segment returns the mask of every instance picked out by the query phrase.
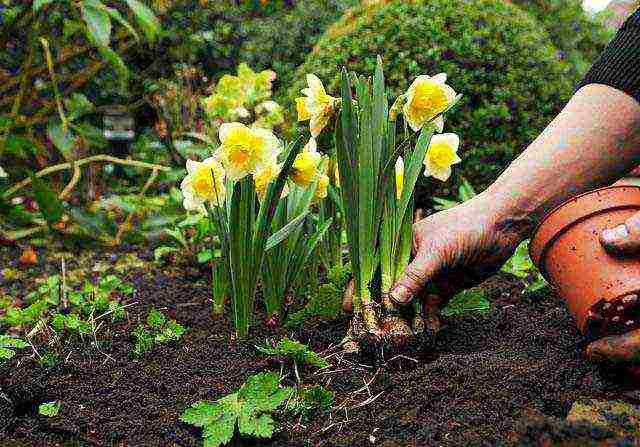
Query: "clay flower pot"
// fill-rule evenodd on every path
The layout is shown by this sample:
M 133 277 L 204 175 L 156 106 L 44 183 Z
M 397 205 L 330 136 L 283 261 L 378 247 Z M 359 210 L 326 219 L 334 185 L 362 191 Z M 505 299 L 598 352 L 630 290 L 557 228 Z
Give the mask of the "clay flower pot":
M 570 310 L 576 318 L 578 328 L 585 334 L 600 336 L 623 333 L 640 327 L 637 303 L 640 290 L 640 257 L 615 257 L 607 253 L 600 244 L 599 237 L 602 230 L 622 224 L 629 217 L 640 210 L 640 186 L 613 186 L 596 190 L 577 196 L 554 209 L 544 218 L 536 230 L 530 244 L 530 256 L 547 280 L 567 302 Z

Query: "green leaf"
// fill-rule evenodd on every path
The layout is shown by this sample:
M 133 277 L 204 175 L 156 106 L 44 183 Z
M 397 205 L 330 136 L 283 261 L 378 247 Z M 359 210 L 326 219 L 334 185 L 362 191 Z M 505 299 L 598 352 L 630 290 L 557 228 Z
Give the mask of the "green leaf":
M 136 41 L 140 40 L 138 34 L 131 24 L 125 19 L 123 17 L 117 9 L 113 8 L 106 8 L 112 18 L 114 19 L 123 26 L 129 31 Z
M 68 161 L 76 158 L 75 149 L 76 149 L 77 141 L 75 134 L 68 127 L 65 129 L 61 121 L 57 120 L 52 120 L 48 122 L 47 133 L 48 137 L 54 145 L 60 152 L 64 159 Z
M 106 213 L 102 212 L 92 213 L 79 207 L 69 207 L 67 211 L 74 222 L 78 224 L 85 232 L 96 238 L 103 236 L 115 236 L 117 232 L 117 225 L 110 219 Z
M 150 41 L 155 41 L 160 31 L 160 24 L 158 19 L 150 8 L 137 0 L 125 0 L 128 5 L 136 16 L 139 25 L 145 34 L 146 38 Z
M 108 47 L 110 43 L 112 27 L 110 16 L 106 6 L 99 0 L 83 0 L 81 6 L 81 14 L 87 26 L 88 33 L 97 46 Z
M 169 246 L 159 246 L 161 247 L 157 247 L 154 251 L 154 259 L 156 262 L 160 261 L 163 257 L 170 253 L 172 253 L 180 252 L 179 248 Z
M 95 110 L 95 107 L 93 103 L 91 103 L 85 95 L 78 93 L 74 93 L 64 101 L 67 112 L 67 116 L 70 120 L 74 120 Z
M 57 194 L 49 188 L 49 186 L 41 179 L 32 174 L 31 177 L 34 194 L 34 198 L 39 206 L 40 212 L 49 225 L 52 225 L 60 221 L 65 211 L 62 203 L 58 198 Z
M 197 259 L 198 263 L 203 264 L 208 262 L 213 259 L 213 252 L 209 249 L 205 249 L 197 253 Z
M 38 410 L 39 414 L 47 417 L 54 417 L 58 415 L 61 407 L 61 403 L 56 401 L 45 403 L 39 405 Z
M 31 154 L 33 154 L 36 152 L 34 143 L 29 139 L 25 137 L 13 135 L 9 135 L 5 141 L 4 146 L 4 152 L 8 155 L 18 158 L 25 159 Z
M 265 252 L 270 250 L 288 238 L 290 234 L 294 232 L 304 221 L 304 220 L 309 213 L 308 209 L 301 214 L 292 220 L 286 225 L 278 231 L 270 236 L 267 240 L 265 247 Z
M 152 309 L 149 314 L 147 320 L 148 325 L 155 329 L 160 329 L 166 322 L 166 317 L 162 313 L 155 309 Z
M 58 0 L 34 0 L 33 3 L 33 12 L 37 12 L 45 6 L 57 1 Z
M 118 75 L 120 82 L 120 86 L 122 90 L 126 89 L 127 84 L 129 77 L 129 70 L 124 62 L 120 56 L 114 51 L 110 48 L 106 47 L 99 47 L 98 50 L 102 58 L 109 62 L 115 70 Z

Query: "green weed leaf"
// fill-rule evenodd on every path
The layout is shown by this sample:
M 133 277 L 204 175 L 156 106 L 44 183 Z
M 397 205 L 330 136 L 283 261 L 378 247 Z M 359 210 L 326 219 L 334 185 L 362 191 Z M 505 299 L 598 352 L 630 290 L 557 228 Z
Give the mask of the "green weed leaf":
M 83 0 L 81 7 L 81 14 L 87 26 L 88 32 L 96 44 L 97 46 L 108 47 L 110 43 L 111 37 L 112 26 L 109 12 L 104 4 L 99 0 Z

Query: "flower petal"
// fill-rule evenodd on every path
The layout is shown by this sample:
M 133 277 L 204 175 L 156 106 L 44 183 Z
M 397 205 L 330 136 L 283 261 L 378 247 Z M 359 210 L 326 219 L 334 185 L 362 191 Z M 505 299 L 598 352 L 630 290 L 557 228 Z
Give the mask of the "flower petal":
M 447 74 L 445 73 L 440 73 L 432 77 L 433 80 L 438 83 L 442 84 L 446 83 L 447 78 Z
M 230 132 L 235 129 L 240 128 L 246 127 L 244 124 L 235 122 L 233 123 L 224 123 L 220 126 L 219 133 L 219 138 L 222 144 L 225 142 Z
M 306 78 L 310 89 L 313 96 L 316 97 L 327 95 L 326 94 L 324 87 L 321 80 L 317 76 L 313 74 L 308 74 Z

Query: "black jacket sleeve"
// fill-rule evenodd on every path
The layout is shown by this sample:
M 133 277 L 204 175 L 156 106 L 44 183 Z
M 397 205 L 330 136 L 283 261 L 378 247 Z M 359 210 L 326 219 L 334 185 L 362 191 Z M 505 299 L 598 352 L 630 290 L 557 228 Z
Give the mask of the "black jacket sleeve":
M 640 9 L 630 16 L 597 60 L 581 82 L 578 88 L 588 84 L 595 83 L 607 85 L 622 91 L 630 95 L 640 102 Z

